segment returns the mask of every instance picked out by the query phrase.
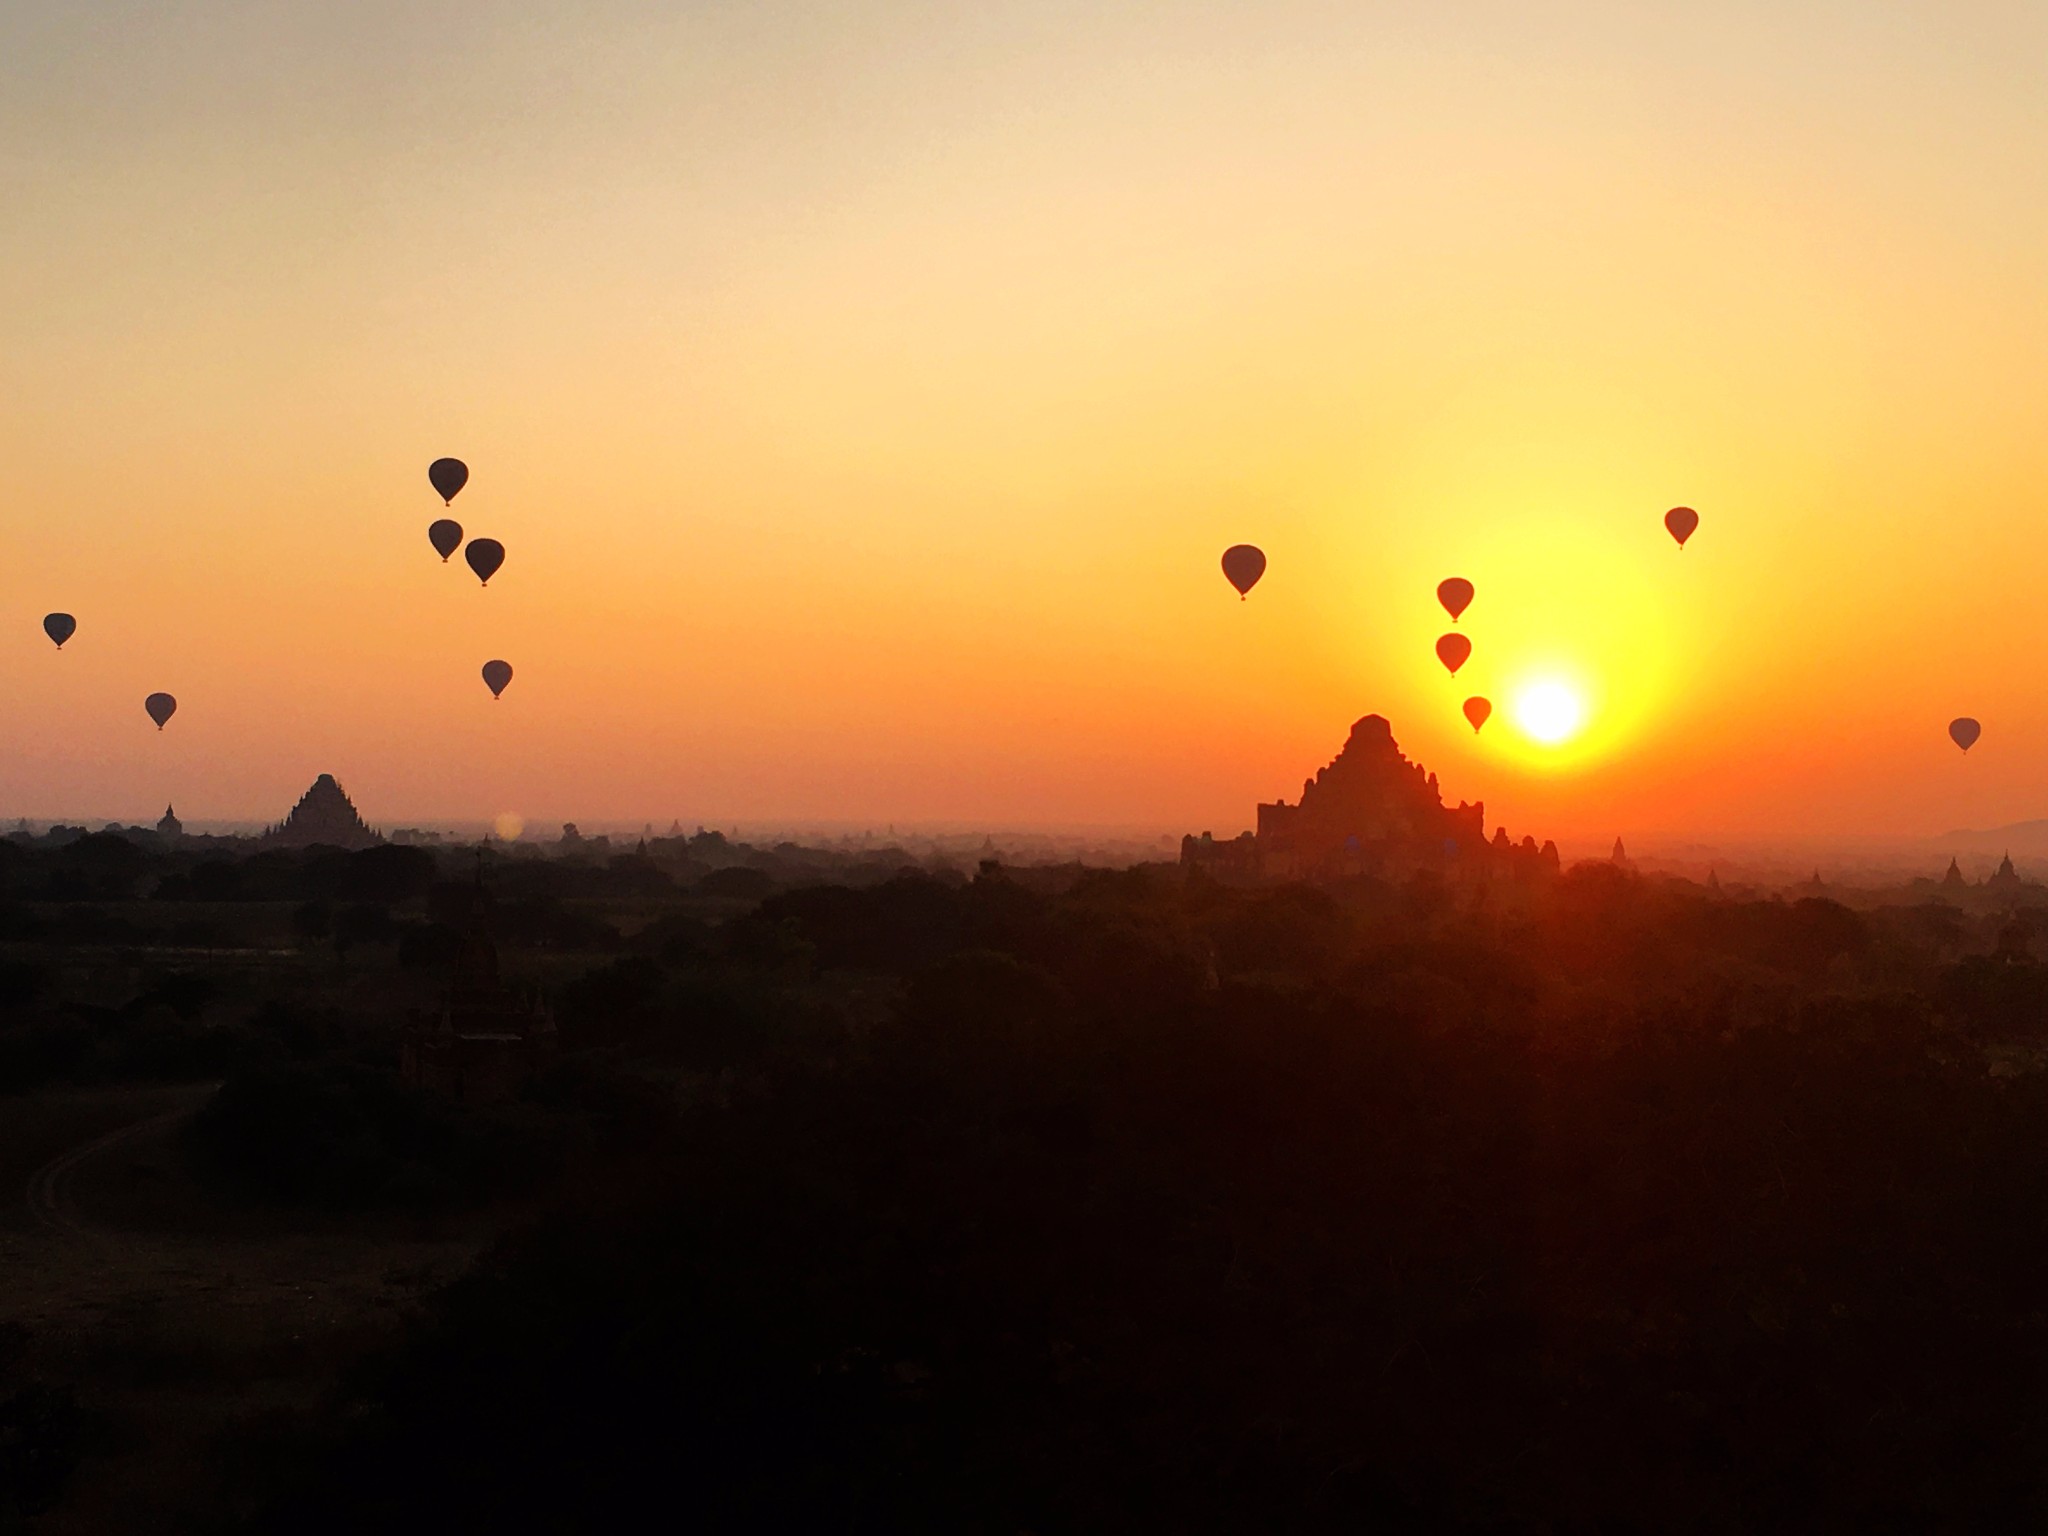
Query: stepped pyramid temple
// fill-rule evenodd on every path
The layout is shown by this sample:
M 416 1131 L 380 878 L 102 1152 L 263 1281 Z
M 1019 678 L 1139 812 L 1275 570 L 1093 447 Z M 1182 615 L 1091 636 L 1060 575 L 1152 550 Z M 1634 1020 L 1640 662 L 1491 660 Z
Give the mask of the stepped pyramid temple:
M 358 851 L 384 842 L 382 836 L 366 825 L 334 777 L 324 772 L 301 798 L 283 822 L 267 830 L 262 841 L 273 847 L 303 848 L 318 845 Z
M 1283 879 L 1328 879 L 1365 874 L 1399 878 L 1424 871 L 1481 877 L 1495 873 L 1532 875 L 1556 871 L 1560 860 L 1554 843 L 1511 842 L 1503 827 L 1490 842 L 1485 835 L 1483 802 L 1444 805 L 1436 776 L 1403 756 L 1384 717 L 1369 714 L 1356 722 L 1337 757 L 1304 784 L 1300 801 L 1258 805 L 1256 832 L 1219 844 L 1208 834 L 1183 839 L 1182 863 L 1233 873 Z

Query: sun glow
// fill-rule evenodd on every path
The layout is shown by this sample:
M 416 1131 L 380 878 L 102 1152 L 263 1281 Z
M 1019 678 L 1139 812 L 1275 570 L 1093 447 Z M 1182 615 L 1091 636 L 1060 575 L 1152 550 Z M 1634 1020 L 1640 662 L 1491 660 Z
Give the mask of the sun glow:
M 1586 710 L 1582 696 L 1570 685 L 1556 679 L 1544 679 L 1525 685 L 1514 698 L 1513 711 L 1516 724 L 1530 738 L 1546 746 L 1562 745 L 1577 734 L 1585 722 Z

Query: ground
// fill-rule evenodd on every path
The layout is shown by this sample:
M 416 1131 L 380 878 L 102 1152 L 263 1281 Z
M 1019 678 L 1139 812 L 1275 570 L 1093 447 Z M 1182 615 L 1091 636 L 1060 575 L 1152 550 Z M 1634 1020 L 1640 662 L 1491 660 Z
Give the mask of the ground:
M 400 1325 L 427 1287 L 459 1272 L 475 1256 L 489 1229 L 483 1217 L 454 1221 L 319 1216 L 223 1202 L 193 1178 L 180 1131 L 213 1090 L 212 1083 L 52 1091 L 0 1101 L 0 1316 L 28 1329 L 27 1353 L 18 1372 L 54 1383 L 88 1383 L 79 1396 L 90 1417 L 86 1465 L 65 1502 L 36 1525 L 53 1536 L 112 1530 L 174 1530 L 209 1522 L 259 1490 L 265 1444 L 292 1429 L 352 1364 Z

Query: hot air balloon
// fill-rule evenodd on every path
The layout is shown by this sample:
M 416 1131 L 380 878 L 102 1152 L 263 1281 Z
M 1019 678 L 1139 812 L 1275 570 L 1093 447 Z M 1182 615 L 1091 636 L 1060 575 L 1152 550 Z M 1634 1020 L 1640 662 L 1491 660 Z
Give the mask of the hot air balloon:
M 1259 548 L 1249 545 L 1235 545 L 1226 550 L 1222 558 L 1222 568 L 1231 585 L 1239 592 L 1242 600 L 1263 575 L 1267 563 L 1265 555 Z
M 75 618 L 67 613 L 52 613 L 45 616 L 43 623 L 43 629 L 59 650 L 75 634 L 77 626 Z
M 1976 743 L 1981 733 L 1981 727 L 1978 721 L 1969 717 L 1960 717 L 1949 722 L 1948 732 L 1951 738 L 1960 749 L 1966 753 Z
M 1437 589 L 1438 600 L 1455 623 L 1473 599 L 1474 591 L 1472 583 L 1462 578 L 1450 578 L 1440 583 Z
M 433 522 L 428 529 L 429 542 L 445 563 L 463 542 L 463 531 L 460 524 L 450 519 L 441 519 Z
M 464 462 L 454 458 L 442 458 L 434 461 L 429 467 L 428 474 L 430 482 L 436 492 L 442 495 L 445 504 L 452 503 L 452 498 L 462 490 L 468 478 L 469 472 Z
M 1697 528 L 1700 516 L 1693 509 L 1681 506 L 1670 509 L 1664 517 L 1665 526 L 1682 550 L 1687 541 Z
M 1488 699 L 1478 696 L 1467 698 L 1462 706 L 1464 714 L 1477 734 L 1490 716 L 1492 707 Z
M 167 693 L 157 692 L 148 696 L 145 701 L 145 710 L 161 731 L 178 707 L 175 698 Z
M 492 539 L 471 539 L 465 550 L 465 558 L 470 567 L 485 585 L 504 563 L 505 551 L 501 543 Z
M 1439 659 L 1453 676 L 1469 657 L 1472 647 L 1470 640 L 1463 633 L 1445 633 L 1436 643 L 1436 653 Z
M 482 677 L 495 698 L 500 697 L 513 676 L 513 670 L 507 662 L 495 659 L 485 663 L 481 671 Z

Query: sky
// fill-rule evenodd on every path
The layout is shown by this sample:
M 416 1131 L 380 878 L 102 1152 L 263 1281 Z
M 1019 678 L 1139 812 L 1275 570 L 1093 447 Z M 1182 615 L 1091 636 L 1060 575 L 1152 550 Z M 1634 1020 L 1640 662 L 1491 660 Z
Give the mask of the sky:
M 1516 837 L 1921 835 L 2048 814 L 2048 12 L 2025 3 L 1000 3 L 269 3 L 15 0 L 0 12 L 0 817 L 269 819 L 331 771 L 379 826 L 489 819 L 1241 828 L 1330 757 L 1365 712 Z M 451 515 L 510 552 L 488 589 L 428 548 L 428 461 L 450 454 L 472 469 Z M 1472 659 L 1454 680 L 1435 661 L 1439 579 L 1470 578 Z M 1547 682 L 1583 704 L 1585 729 L 1553 747 L 1519 730 L 1514 701 Z M 1217 562 L 1238 541 L 1266 550 L 1268 573 L 1241 603 Z M 1702 519 L 1682 552 L 1660 521 L 1678 503 Z M 60 655 L 39 630 L 52 609 L 80 622 Z M 1458 708 L 1473 693 L 1499 706 L 1476 737 Z M 478 669 L 497 656 L 516 676 L 494 703 Z M 1945 731 L 1967 713 L 1985 730 L 1966 758 Z M 180 709 L 160 734 L 141 707 L 160 688 Z

